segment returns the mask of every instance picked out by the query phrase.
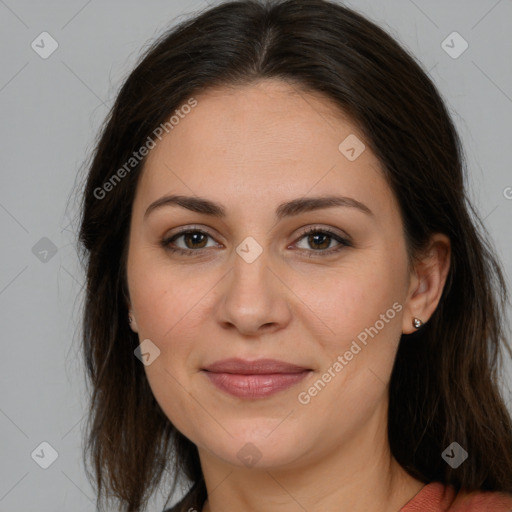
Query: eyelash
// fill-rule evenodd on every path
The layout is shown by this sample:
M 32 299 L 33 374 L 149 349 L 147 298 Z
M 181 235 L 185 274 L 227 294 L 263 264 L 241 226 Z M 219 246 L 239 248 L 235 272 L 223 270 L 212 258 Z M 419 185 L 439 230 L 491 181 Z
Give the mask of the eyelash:
M 299 249 L 299 251 L 305 251 L 309 253 L 309 257 L 314 257 L 318 256 L 322 257 L 337 253 L 345 247 L 352 247 L 351 242 L 327 228 L 316 228 L 312 227 L 302 232 L 298 239 L 299 240 L 311 234 L 324 234 L 340 243 L 337 247 L 326 250 L 309 250 Z M 211 237 L 209 233 L 200 229 L 190 229 L 190 228 L 179 232 L 169 237 L 162 240 L 161 244 L 165 249 L 174 253 L 189 256 L 196 256 L 200 249 L 184 249 L 170 246 L 170 244 L 180 237 L 187 234 L 200 233 L 206 236 Z

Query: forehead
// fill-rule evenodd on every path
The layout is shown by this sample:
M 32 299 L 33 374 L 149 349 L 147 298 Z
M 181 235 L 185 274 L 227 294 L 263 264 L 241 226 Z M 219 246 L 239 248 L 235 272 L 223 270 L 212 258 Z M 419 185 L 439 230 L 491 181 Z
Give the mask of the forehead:
M 169 142 L 176 147 L 182 142 L 191 142 L 217 157 L 224 155 L 243 159 L 250 156 L 254 161 L 263 163 L 267 152 L 272 151 L 271 156 L 274 162 L 281 157 L 299 159 L 307 152 L 312 153 L 321 142 L 321 149 L 337 157 L 338 138 L 344 134 L 356 133 L 362 138 L 357 128 L 341 110 L 331 101 L 317 92 L 306 92 L 291 83 L 274 80 L 261 80 L 253 84 L 239 86 L 217 87 L 195 97 L 199 105 L 172 132 L 174 136 Z M 266 152 L 260 154 L 257 149 L 265 147 Z
M 181 118 L 171 131 L 162 137 L 148 155 L 139 184 L 140 193 L 148 202 L 165 193 L 176 192 L 228 199 L 235 198 L 268 201 L 274 194 L 282 199 L 288 196 L 298 197 L 311 193 L 319 194 L 336 191 L 348 195 L 372 197 L 372 204 L 381 200 L 383 208 L 393 201 L 379 162 L 367 146 L 356 160 L 349 160 L 340 149 L 340 143 L 346 140 L 364 143 L 364 139 L 358 127 L 331 101 L 319 93 L 306 92 L 292 84 L 276 80 L 265 80 L 254 84 L 232 87 L 219 87 L 194 96 L 198 105 Z

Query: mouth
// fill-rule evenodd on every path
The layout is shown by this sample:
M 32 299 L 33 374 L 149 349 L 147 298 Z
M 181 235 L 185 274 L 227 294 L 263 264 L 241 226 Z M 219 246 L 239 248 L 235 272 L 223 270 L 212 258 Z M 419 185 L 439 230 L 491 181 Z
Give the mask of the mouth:
M 202 369 L 202 371 L 213 385 L 219 389 L 235 397 L 246 399 L 255 399 L 267 397 L 296 385 L 312 372 L 312 369 L 278 360 L 268 359 L 263 359 L 252 361 L 248 361 L 240 359 L 228 359 L 226 360 L 218 361 Z

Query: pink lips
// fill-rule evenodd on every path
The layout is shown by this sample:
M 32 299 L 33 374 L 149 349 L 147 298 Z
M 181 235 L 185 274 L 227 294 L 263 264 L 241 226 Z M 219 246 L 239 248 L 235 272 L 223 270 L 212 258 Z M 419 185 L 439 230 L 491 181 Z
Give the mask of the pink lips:
M 227 359 L 213 363 L 202 370 L 216 387 L 236 397 L 250 399 L 263 398 L 288 388 L 302 380 L 311 370 L 307 368 L 272 359 L 263 359 L 252 361 L 247 361 L 240 359 Z

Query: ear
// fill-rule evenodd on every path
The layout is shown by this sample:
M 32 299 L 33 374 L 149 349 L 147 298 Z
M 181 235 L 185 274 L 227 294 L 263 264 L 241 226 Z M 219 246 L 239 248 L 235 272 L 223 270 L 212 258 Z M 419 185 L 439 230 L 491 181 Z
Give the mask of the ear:
M 436 309 L 442 294 L 450 266 L 451 246 L 449 238 L 443 234 L 438 233 L 432 236 L 428 247 L 420 256 L 416 258 L 410 278 L 410 283 L 404 309 L 402 331 L 405 335 L 416 331 L 412 323 L 414 318 L 418 318 L 424 323 L 428 321 Z
M 127 320 L 133 332 L 138 333 L 138 327 L 135 315 L 134 315 L 128 290 L 126 285 L 124 285 L 123 288 L 123 295 L 125 300 L 125 304 L 128 310 L 128 315 Z
M 138 327 L 137 322 L 135 316 L 131 310 L 129 312 L 128 319 L 130 327 L 131 328 L 133 332 L 138 333 Z

